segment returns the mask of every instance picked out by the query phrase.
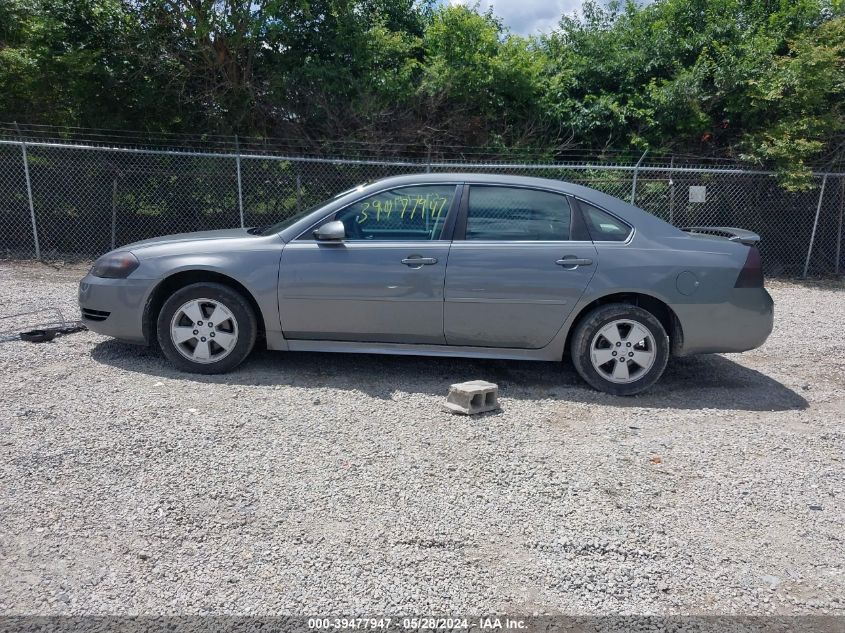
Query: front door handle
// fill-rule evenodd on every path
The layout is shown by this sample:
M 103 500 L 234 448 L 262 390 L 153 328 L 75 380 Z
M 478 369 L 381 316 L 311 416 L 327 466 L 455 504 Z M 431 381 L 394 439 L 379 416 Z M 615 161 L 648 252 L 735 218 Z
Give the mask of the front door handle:
M 593 262 L 592 259 L 586 258 L 579 258 L 572 256 L 565 256 L 564 258 L 558 259 L 555 263 L 566 268 L 571 268 L 573 269 L 579 266 L 587 266 L 592 265 Z
M 408 257 L 401 260 L 401 263 L 411 267 L 418 268 L 424 265 L 434 265 L 439 261 L 435 258 L 429 257 L 424 257 L 416 255 L 413 255 Z

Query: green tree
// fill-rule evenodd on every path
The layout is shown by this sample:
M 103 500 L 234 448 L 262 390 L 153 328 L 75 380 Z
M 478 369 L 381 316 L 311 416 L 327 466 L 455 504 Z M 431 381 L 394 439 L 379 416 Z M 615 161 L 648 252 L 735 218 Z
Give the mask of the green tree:
M 758 130 L 750 129 L 745 136 L 745 146 L 752 157 L 774 164 L 783 172 L 788 188 L 804 188 L 809 186 L 811 170 L 807 160 L 826 155 L 830 159 L 839 158 L 845 146 L 841 139 L 845 128 L 845 113 L 842 108 L 845 101 L 845 18 L 838 17 L 823 24 L 809 33 L 804 33 L 790 44 L 788 53 L 775 59 L 758 80 L 751 82 L 750 100 L 756 111 L 761 113 L 761 124 Z
M 5 120 L 14 119 L 29 122 L 105 127 L 126 125 L 125 63 L 121 42 L 131 26 L 118 0 L 6 0 L 0 7 L 0 110 Z
M 814 39 L 840 9 L 832 4 L 813 0 L 667 0 L 646 6 L 613 2 L 606 8 L 594 3 L 586 3 L 583 19 L 563 18 L 558 31 L 543 39 L 549 58 L 546 106 L 582 142 L 593 147 L 653 149 L 733 156 L 739 156 L 743 149 L 763 147 L 751 139 L 756 131 L 766 130 L 781 113 L 765 102 L 760 86 L 770 85 L 784 61 L 794 54 L 789 43 L 796 38 Z M 785 152 L 779 159 L 794 164 L 799 154 Z M 746 152 L 744 156 L 767 156 L 763 151 Z M 829 94 L 829 89 L 820 87 L 820 93 Z
M 425 59 L 419 91 L 430 112 L 436 113 L 437 119 L 429 124 L 452 137 L 474 145 L 503 141 L 507 144 L 524 140 L 527 132 L 537 133 L 542 115 L 539 106 L 544 88 L 541 76 L 544 64 L 544 53 L 532 41 L 510 33 L 491 12 L 481 14 L 463 6 L 448 6 L 435 12 L 426 28 L 423 40 Z
M 660 0 L 643 6 L 635 2 L 585 3 L 582 17 L 563 17 L 556 32 L 540 38 L 513 35 L 491 12 L 422 0 L 0 0 L 0 120 L 199 134 L 287 137 L 301 146 L 346 152 L 361 140 L 383 152 L 408 153 L 433 149 L 458 155 L 461 146 L 481 146 L 506 155 L 521 152 L 552 157 L 566 146 L 637 154 L 646 149 L 738 158 L 778 167 L 789 187 L 807 187 L 810 167 L 839 154 L 845 132 L 842 113 L 845 34 L 843 0 Z

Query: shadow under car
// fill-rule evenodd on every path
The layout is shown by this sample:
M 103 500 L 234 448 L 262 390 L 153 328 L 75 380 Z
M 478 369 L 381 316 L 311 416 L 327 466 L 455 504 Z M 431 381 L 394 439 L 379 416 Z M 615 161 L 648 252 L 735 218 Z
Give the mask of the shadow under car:
M 497 383 L 503 397 L 524 400 L 556 399 L 614 406 L 678 409 L 708 409 L 763 411 L 803 410 L 810 406 L 802 396 L 768 376 L 719 355 L 704 355 L 671 359 L 661 380 L 646 393 L 629 397 L 617 397 L 595 391 L 584 384 L 569 363 L 364 354 L 254 351 L 244 364 L 231 373 L 210 375 L 184 373 L 172 368 L 156 349 L 107 340 L 96 345 L 90 354 L 95 361 L 121 370 L 202 383 L 259 386 L 329 387 L 334 389 L 363 392 L 372 397 L 390 399 L 395 391 L 445 396 L 451 383 L 482 378 Z

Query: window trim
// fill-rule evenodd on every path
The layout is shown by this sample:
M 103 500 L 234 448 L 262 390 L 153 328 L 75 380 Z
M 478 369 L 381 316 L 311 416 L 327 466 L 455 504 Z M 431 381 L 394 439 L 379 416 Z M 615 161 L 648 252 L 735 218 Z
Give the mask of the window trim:
M 363 243 L 372 244 L 401 243 L 399 244 L 422 243 L 428 244 L 451 241 L 455 224 L 454 217 L 457 213 L 457 208 L 462 195 L 462 191 L 466 188 L 462 182 L 454 181 L 444 182 L 421 182 L 390 186 L 363 195 L 332 211 L 315 222 L 291 240 L 291 242 L 319 242 L 313 238 L 312 233 L 322 225 L 333 220 L 340 213 L 357 203 L 385 192 L 412 187 L 433 186 L 453 186 L 455 190 L 444 221 L 441 236 L 435 240 L 343 240 L 347 242 L 357 244 Z
M 606 244 L 627 245 L 631 243 L 636 232 L 636 227 L 618 216 L 618 215 L 595 203 L 582 197 L 572 196 L 572 199 L 577 203 L 578 210 L 582 217 L 582 221 L 591 239 L 593 235 L 589 231 L 589 224 L 586 219 L 586 210 L 583 208 L 582 203 L 592 206 L 607 214 L 629 228 L 629 232 L 625 240 L 602 240 L 590 239 L 593 243 Z
M 530 191 L 538 191 L 558 195 L 566 199 L 570 209 L 570 236 L 572 235 L 576 211 L 581 209 L 572 204 L 573 196 L 565 192 L 549 188 L 525 185 L 502 183 L 481 183 L 465 182 L 460 206 L 457 216 L 453 242 L 459 242 L 490 245 L 497 244 L 585 244 L 592 243 L 592 241 L 583 240 L 466 240 L 466 229 L 468 217 L 468 209 L 470 190 L 474 187 L 492 187 L 529 190 Z

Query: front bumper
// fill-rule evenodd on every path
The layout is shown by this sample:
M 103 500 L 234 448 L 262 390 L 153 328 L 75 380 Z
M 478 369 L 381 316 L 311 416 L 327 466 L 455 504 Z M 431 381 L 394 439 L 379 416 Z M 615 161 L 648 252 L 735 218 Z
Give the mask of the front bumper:
M 143 325 L 143 315 L 147 299 L 154 287 L 155 280 L 147 279 L 110 279 L 95 277 L 89 274 L 80 281 L 78 296 L 83 322 L 91 331 L 130 342 L 146 344 Z
M 767 339 L 773 329 L 774 315 L 773 300 L 765 288 L 733 288 L 727 302 L 715 304 L 694 304 L 672 305 L 683 329 L 683 344 L 681 350 L 681 355 L 705 353 L 724 353 L 741 352 L 760 347 Z

